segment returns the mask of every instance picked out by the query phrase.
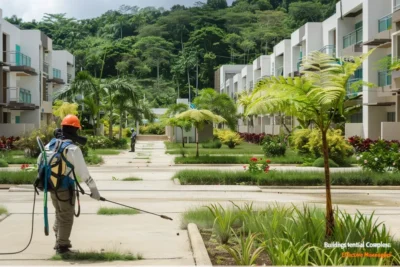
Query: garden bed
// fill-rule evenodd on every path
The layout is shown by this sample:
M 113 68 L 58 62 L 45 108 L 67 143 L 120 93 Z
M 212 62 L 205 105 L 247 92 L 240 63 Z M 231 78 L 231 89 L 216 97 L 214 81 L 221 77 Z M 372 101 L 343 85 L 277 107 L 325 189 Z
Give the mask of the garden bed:
M 251 157 L 247 156 L 212 156 L 208 155 L 206 156 L 201 156 L 197 157 L 193 156 L 187 157 L 175 157 L 175 164 L 248 164 Z M 305 161 L 302 157 L 294 154 L 283 157 L 276 157 L 270 158 L 272 164 L 301 164 Z
M 330 240 L 325 238 L 325 212 L 313 206 L 305 206 L 301 208 L 280 206 L 277 204 L 257 209 L 250 203 L 240 207 L 235 204 L 233 206 L 225 208 L 220 205 L 212 205 L 205 207 L 192 209 L 182 214 L 182 228 L 186 228 L 189 223 L 197 224 L 213 265 L 248 265 L 253 264 L 264 265 L 282 265 L 307 266 L 344 265 L 348 266 L 361 265 L 371 266 L 382 265 L 400 265 L 400 242 L 394 239 L 384 224 L 380 223 L 374 215 L 363 215 L 358 211 L 354 216 L 340 211 L 336 211 L 335 222 L 335 230 Z M 390 247 L 373 248 L 369 247 L 348 247 L 344 249 L 324 247 L 324 242 L 353 243 L 364 242 L 390 244 Z M 342 251 L 353 253 L 389 254 L 392 256 L 386 258 L 374 257 L 342 257 Z M 227 250 L 236 249 L 234 253 Z M 256 261 L 251 262 L 252 257 Z
M 179 179 L 181 185 L 247 185 L 270 186 L 321 186 L 325 184 L 324 173 L 320 172 L 275 171 L 271 171 L 267 173 L 258 174 L 254 174 L 247 171 L 229 171 L 207 170 L 182 170 L 175 174 L 174 178 Z M 382 186 L 389 186 L 400 185 L 400 173 L 386 174 L 375 173 L 371 172 L 356 171 L 354 172 L 335 172 L 331 173 L 331 185 L 356 186 L 371 186 L 375 185 Z

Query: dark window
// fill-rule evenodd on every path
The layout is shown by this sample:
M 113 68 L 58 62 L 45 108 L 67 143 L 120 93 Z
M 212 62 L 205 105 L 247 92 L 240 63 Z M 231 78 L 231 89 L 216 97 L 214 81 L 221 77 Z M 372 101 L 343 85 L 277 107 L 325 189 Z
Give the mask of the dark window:
M 395 122 L 395 117 L 396 119 L 395 112 L 387 112 L 387 121 L 390 122 Z

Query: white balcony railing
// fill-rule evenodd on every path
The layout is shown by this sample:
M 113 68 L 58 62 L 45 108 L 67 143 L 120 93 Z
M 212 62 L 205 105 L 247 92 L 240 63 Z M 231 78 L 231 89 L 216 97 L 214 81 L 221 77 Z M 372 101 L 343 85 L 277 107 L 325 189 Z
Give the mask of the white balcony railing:
M 10 64 L 14 66 L 24 66 L 31 67 L 31 57 L 28 56 L 24 54 L 19 51 L 5 51 L 4 54 L 6 58 L 3 59 L 3 61 Z
M 8 87 L 7 90 L 7 102 L 13 102 L 22 103 L 31 104 L 31 91 L 23 88 L 15 87 Z
M 328 45 L 324 46 L 324 47 L 320 49 L 320 53 L 321 52 L 333 57 L 336 57 L 336 46 L 334 45 Z

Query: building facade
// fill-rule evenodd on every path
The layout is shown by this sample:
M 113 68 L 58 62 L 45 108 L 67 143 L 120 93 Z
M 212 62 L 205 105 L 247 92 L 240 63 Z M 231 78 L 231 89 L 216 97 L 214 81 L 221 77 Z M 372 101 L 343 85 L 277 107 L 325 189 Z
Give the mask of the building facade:
M 2 11 L 0 8 L 0 43 L 2 47 L 2 51 L 0 54 L 0 136 L 18 136 L 37 128 L 45 126 L 51 123 L 52 119 L 52 96 L 54 92 L 71 82 L 75 75 L 74 58 L 68 51 L 54 51 L 52 47 L 52 40 L 39 30 L 21 30 L 17 27 L 9 23 L 2 18 Z
M 400 139 L 400 68 L 390 71 L 387 66 L 392 62 L 399 62 L 400 52 L 400 0 L 346 0 L 336 4 L 336 13 L 329 18 L 322 22 L 307 23 L 291 34 L 291 39 L 283 40 L 273 48 L 271 55 L 258 57 L 253 63 L 252 84 L 256 84 L 260 79 L 271 76 L 293 77 L 300 75 L 302 59 L 315 50 L 337 57 L 359 56 L 375 48 L 374 52 L 355 73 L 348 82 L 346 90 L 349 97 L 359 96 L 359 98 L 348 102 L 348 105 L 362 105 L 361 111 L 349 117 L 345 127 L 345 133 L 347 137 L 356 135 L 366 138 Z M 245 125 L 243 121 L 239 121 L 239 130 L 249 132 L 278 134 L 282 129 L 279 124 L 283 122 L 290 128 L 297 124 L 289 118 L 283 118 L 276 115 L 267 114 L 253 119 L 250 126 Z M 235 72 L 233 78 L 226 76 L 221 78 L 226 80 L 233 79 L 235 91 L 246 91 L 251 92 L 250 88 L 242 82 L 235 87 L 235 81 L 243 80 L 243 74 L 246 73 L 246 83 L 250 82 L 248 72 L 249 65 Z M 361 80 L 367 83 L 358 90 L 353 89 L 352 84 Z

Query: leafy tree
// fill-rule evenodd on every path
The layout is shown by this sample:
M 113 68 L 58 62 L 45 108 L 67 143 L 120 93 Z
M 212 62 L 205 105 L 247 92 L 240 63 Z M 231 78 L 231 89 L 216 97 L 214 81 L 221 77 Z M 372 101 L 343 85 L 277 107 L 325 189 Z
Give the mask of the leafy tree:
M 237 109 L 235 104 L 233 100 L 228 95 L 224 93 L 219 95 L 215 90 L 211 88 L 207 88 L 200 91 L 199 96 L 194 99 L 194 103 L 198 109 L 205 109 L 209 110 L 215 114 L 219 115 L 225 119 L 227 124 L 231 130 L 235 130 L 237 125 Z
M 199 130 L 203 129 L 206 123 L 221 123 L 226 122 L 224 118 L 220 116 L 215 114 L 208 110 L 203 110 L 191 109 L 193 110 L 188 110 L 177 115 L 176 116 L 175 118 L 179 120 L 185 120 L 189 121 L 193 124 L 196 129 L 196 157 L 199 157 L 199 139 L 198 134 Z
M 224 9 L 228 7 L 227 1 L 225 0 L 207 0 L 207 6 L 208 6 L 213 9 Z
M 59 118 L 59 122 L 65 117 L 69 114 L 77 115 L 78 113 L 78 104 L 74 103 L 65 102 L 61 100 L 56 100 L 53 106 L 53 115 L 54 115 Z
M 322 151 L 324 162 L 326 194 L 326 237 L 328 238 L 332 236 L 334 229 L 334 219 L 330 187 L 329 152 L 327 137 L 327 132 L 331 128 L 333 116 L 332 110 L 337 110 L 345 99 L 347 82 L 368 55 L 368 54 L 358 58 L 355 58 L 354 63 L 342 64 L 337 64 L 337 59 L 323 53 L 317 51 L 312 53 L 304 60 L 304 67 L 303 76 L 293 78 L 273 77 L 260 83 L 259 87 L 256 88 L 252 95 L 252 102 L 248 107 L 246 114 L 265 114 L 279 112 L 300 117 L 306 117 L 313 122 L 316 127 L 321 131 Z
M 170 105 L 168 109 L 164 115 L 164 119 L 165 124 L 174 127 L 178 127 L 181 129 L 182 139 L 182 147 L 185 147 L 184 139 L 183 138 L 184 134 L 184 130 L 190 131 L 192 124 L 189 120 L 183 119 L 179 119 L 175 118 L 176 115 L 188 110 L 189 108 L 187 104 L 179 103 L 180 104 L 176 104 Z

